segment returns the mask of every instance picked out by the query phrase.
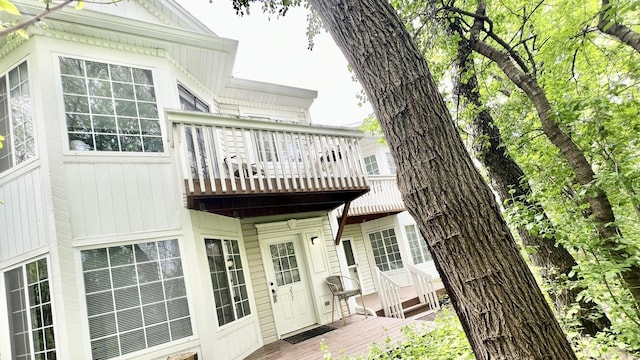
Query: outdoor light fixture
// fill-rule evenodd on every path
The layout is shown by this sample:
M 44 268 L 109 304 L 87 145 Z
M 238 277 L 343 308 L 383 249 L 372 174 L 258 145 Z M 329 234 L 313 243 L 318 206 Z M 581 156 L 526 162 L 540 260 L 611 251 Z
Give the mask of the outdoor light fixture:
M 230 258 L 226 260 L 226 264 L 228 269 L 231 269 L 233 267 L 234 263 L 232 259 Z
M 319 239 L 318 238 L 318 236 L 313 236 L 309 239 L 311 240 L 311 244 L 313 245 L 315 244 L 315 240 Z

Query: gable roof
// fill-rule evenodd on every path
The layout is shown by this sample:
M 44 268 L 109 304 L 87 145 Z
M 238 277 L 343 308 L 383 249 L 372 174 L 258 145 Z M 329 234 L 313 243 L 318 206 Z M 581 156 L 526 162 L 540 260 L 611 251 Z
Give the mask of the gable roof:
M 175 61 L 176 65 L 183 68 L 215 94 L 222 97 L 235 97 L 241 100 L 263 102 L 278 105 L 309 108 L 317 95 L 315 91 L 274 84 L 270 84 L 249 80 L 233 78 L 232 73 L 238 46 L 238 41 L 219 36 L 173 0 L 130 0 L 111 4 L 86 2 L 85 7 L 79 11 L 71 6 L 50 14 L 46 19 L 47 30 L 32 29 L 33 33 L 53 37 L 72 34 L 79 39 L 87 36 L 107 43 L 116 42 L 129 45 L 133 48 L 165 51 Z M 42 4 L 31 0 L 13 0 L 24 16 L 33 16 L 43 11 Z M 265 96 L 260 92 L 266 92 L 272 96 Z

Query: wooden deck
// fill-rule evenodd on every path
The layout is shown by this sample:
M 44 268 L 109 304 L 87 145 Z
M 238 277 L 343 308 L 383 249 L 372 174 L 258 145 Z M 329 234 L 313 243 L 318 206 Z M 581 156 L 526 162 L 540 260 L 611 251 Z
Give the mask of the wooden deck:
M 419 329 L 426 332 L 432 323 L 414 318 L 402 319 L 379 317 L 366 317 L 362 315 L 352 315 L 347 318 L 347 326 L 340 320 L 329 325 L 337 329 L 332 331 L 296 344 L 291 344 L 282 340 L 266 345 L 249 356 L 246 360 L 274 360 L 323 359 L 325 351 L 321 350 L 321 342 L 328 346 L 327 351 L 337 359 L 341 354 L 366 357 L 372 343 L 376 343 L 383 346 L 387 337 L 391 338 L 391 344 L 401 343 L 403 339 L 401 332 L 402 327 L 413 324 Z

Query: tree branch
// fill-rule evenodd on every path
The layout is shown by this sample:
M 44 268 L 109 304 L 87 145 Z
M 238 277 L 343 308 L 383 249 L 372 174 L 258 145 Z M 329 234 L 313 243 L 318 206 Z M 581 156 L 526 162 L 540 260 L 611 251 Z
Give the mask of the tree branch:
M 40 21 L 48 15 L 65 7 L 76 0 L 65 0 L 65 1 L 51 8 L 47 7 L 44 11 L 37 15 L 25 21 L 14 26 L 9 27 L 4 29 L 0 32 L 0 38 L 5 37 L 8 35 L 17 31 L 25 29 L 30 26 Z
M 615 21 L 615 13 L 607 15 L 607 12 L 611 11 L 612 7 L 608 0 L 602 0 L 602 5 L 599 14 L 598 28 L 601 32 L 615 37 L 620 41 L 632 47 L 636 52 L 640 53 L 640 34 L 628 27 Z

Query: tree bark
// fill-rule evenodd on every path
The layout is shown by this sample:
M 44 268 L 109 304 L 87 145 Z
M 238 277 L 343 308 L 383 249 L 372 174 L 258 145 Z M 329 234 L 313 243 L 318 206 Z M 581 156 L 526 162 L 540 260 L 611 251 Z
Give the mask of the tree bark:
M 606 14 L 611 8 L 610 0 L 602 0 L 602 4 L 599 16 L 598 29 L 603 33 L 613 36 L 623 43 L 633 48 L 636 52 L 640 53 L 640 34 L 639 34 L 628 27 L 615 21 L 613 14 L 608 15 Z
M 509 154 L 490 113 L 481 102 L 477 78 L 473 69 L 473 61 L 470 57 L 472 50 L 466 38 L 462 37 L 458 44 L 458 53 L 456 61 L 456 70 L 453 75 L 454 95 L 458 98 L 463 98 L 465 103 L 479 110 L 471 117 L 470 132 L 476 157 L 486 169 L 492 186 L 501 200 L 506 209 L 518 202 L 532 210 L 538 222 L 551 224 L 542 206 L 529 200 L 532 193 L 521 168 Z M 578 264 L 566 248 L 556 242 L 555 236 L 541 236 L 533 234 L 523 226 L 518 226 L 517 230 L 523 246 L 536 248 L 534 253 L 528 252 L 531 262 L 539 268 L 543 280 L 554 285 L 548 294 L 559 311 L 574 304 L 578 294 L 586 289 L 581 286 L 569 287 L 560 280 L 562 276 L 572 281 L 578 280 L 576 275 L 571 275 L 572 269 Z M 581 325 L 581 333 L 593 336 L 611 326 L 610 320 L 594 302 L 582 300 L 577 302 L 579 309 L 577 317 Z M 452 33 L 463 35 L 453 22 L 450 26 Z
M 372 104 L 398 166 L 398 183 L 408 210 L 416 220 L 428 244 L 440 273 L 477 358 L 483 359 L 576 359 L 573 352 L 526 264 L 520 255 L 491 191 L 475 168 L 465 149 L 455 126 L 424 60 L 390 4 L 384 0 L 310 0 L 312 5 L 353 68 Z
M 618 240 L 622 235 L 615 222 L 615 218 L 611 204 L 606 193 L 595 184 L 595 175 L 590 164 L 582 151 L 551 117 L 552 108 L 543 90 L 532 76 L 523 72 L 515 66 L 508 54 L 497 49 L 480 40 L 477 33 L 472 33 L 469 42 L 472 49 L 494 62 L 513 83 L 522 90 L 533 103 L 541 122 L 543 131 L 552 144 L 558 148 L 574 172 L 576 182 L 583 186 L 588 186 L 590 190 L 586 198 L 595 221 L 597 232 L 604 242 L 604 250 L 610 259 L 619 264 L 626 264 L 630 258 L 629 253 L 621 249 Z M 640 265 L 632 264 L 621 272 L 622 277 L 636 304 L 640 304 Z M 484 17 L 485 13 L 484 3 L 479 3 L 477 15 Z M 483 21 L 476 17 L 476 24 Z M 476 30 L 481 27 L 473 25 Z

